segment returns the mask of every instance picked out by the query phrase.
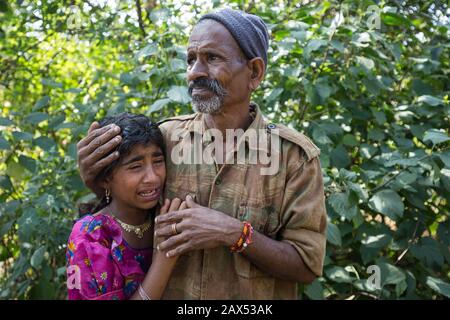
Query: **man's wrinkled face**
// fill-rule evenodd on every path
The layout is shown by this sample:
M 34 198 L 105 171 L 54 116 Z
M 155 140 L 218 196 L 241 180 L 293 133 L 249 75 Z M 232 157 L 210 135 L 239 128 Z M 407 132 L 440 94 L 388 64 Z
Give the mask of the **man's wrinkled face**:
M 187 79 L 194 109 L 199 112 L 212 114 L 220 112 L 226 105 L 238 103 L 248 98 L 250 93 L 249 88 L 249 69 L 247 66 L 247 61 L 237 43 L 227 29 L 219 23 L 211 20 L 204 20 L 197 25 L 192 32 L 189 41 L 187 53 Z

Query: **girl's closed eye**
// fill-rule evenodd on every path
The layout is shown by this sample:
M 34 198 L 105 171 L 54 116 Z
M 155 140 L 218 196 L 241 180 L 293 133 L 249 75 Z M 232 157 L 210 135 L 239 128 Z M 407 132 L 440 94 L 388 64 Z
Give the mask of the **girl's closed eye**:
M 132 170 L 139 169 L 143 166 L 140 164 L 133 164 L 128 167 L 131 171 Z

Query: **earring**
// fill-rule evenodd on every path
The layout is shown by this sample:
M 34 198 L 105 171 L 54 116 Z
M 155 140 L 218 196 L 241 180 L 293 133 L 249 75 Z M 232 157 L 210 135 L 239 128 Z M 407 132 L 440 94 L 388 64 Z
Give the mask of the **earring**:
M 110 191 L 111 190 L 107 189 L 105 190 L 106 202 L 108 205 L 110 201 Z

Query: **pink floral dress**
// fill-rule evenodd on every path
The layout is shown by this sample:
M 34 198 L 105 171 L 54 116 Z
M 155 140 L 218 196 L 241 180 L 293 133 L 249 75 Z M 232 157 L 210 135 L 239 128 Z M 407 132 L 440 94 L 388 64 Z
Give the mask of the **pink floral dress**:
M 87 215 L 78 220 L 75 224 L 70 235 L 66 252 L 68 285 L 68 300 L 115 300 L 121 300 L 128 299 L 135 291 L 143 279 L 151 263 L 153 248 L 143 249 L 135 249 L 130 247 L 123 238 L 121 226 L 110 216 L 103 214 Z

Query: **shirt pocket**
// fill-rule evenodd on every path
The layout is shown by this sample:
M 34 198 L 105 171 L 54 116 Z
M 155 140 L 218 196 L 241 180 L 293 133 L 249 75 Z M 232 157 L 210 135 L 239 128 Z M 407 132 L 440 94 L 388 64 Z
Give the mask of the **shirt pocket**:
M 165 190 L 166 192 L 166 196 L 170 199 L 177 197 L 183 200 L 185 199 L 187 195 L 190 195 L 196 200 L 198 189 L 196 170 L 197 170 L 195 165 L 185 164 L 181 164 L 177 168 L 173 168 L 173 172 L 168 172 L 168 176 L 166 180 Z
M 239 207 L 238 206 L 237 218 L 242 221 L 246 221 L 250 223 L 255 231 L 259 232 L 269 237 L 274 239 L 276 236 L 276 234 L 280 228 L 280 220 L 279 213 L 272 204 L 253 204 L 241 203 Z

